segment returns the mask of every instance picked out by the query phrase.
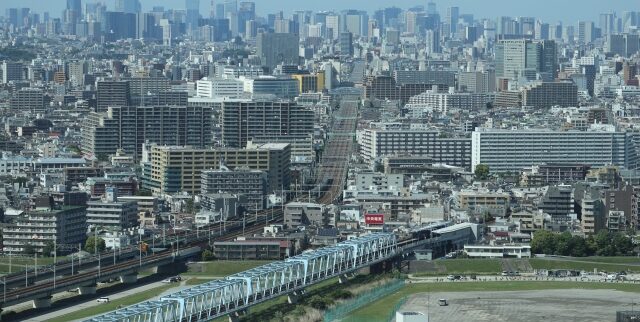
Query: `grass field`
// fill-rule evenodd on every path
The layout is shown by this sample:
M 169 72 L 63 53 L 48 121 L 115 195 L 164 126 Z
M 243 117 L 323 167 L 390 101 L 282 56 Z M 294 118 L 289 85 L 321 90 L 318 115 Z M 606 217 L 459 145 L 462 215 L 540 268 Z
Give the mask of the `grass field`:
M 169 289 L 170 289 L 176 286 L 168 284 L 132 295 L 103 304 L 79 311 L 71 313 L 49 320 L 49 322 L 65 322 L 85 318 L 115 310 L 120 306 L 126 306 L 145 301 L 154 297 Z
M 640 272 L 640 258 L 634 257 L 586 257 L 582 258 L 537 258 L 527 260 L 533 269 L 560 269 L 592 271 L 595 269 L 602 271 L 616 272 L 623 271 Z M 413 275 L 419 277 L 423 276 L 446 275 L 452 274 L 457 275 L 479 274 L 477 275 L 493 275 L 502 272 L 502 260 L 498 259 L 447 259 L 445 260 L 435 260 L 434 263 L 439 269 L 438 271 L 419 272 Z
M 431 283 L 409 284 L 399 291 L 395 293 L 371 303 L 353 312 L 342 321 L 346 322 L 353 321 L 369 321 L 373 322 L 382 321 L 380 317 L 388 317 L 395 305 L 404 297 L 414 294 L 432 292 L 458 292 L 481 291 L 518 291 L 537 290 L 560 289 L 609 289 L 630 292 L 640 293 L 640 289 L 637 285 L 629 284 L 589 283 L 557 282 L 473 282 L 469 283 Z
M 189 270 L 183 275 L 222 277 L 257 267 L 272 262 L 270 261 L 214 261 L 212 262 L 194 263 L 189 266 Z
M 572 261 L 595 262 L 605 263 L 618 264 L 633 264 L 640 265 L 640 258 L 635 256 L 619 257 L 597 257 L 574 257 L 569 259 Z
M 241 321 L 265 321 L 263 317 L 279 310 L 279 306 L 285 305 L 290 306 L 287 301 L 287 296 L 281 296 L 274 299 L 252 306 L 249 310 L 250 314 L 242 318 Z M 316 292 L 321 289 L 332 285 L 338 283 L 338 278 L 332 278 L 330 279 L 319 283 L 309 287 L 306 291 L 305 297 L 311 297 Z M 229 321 L 228 315 L 212 320 L 212 322 L 225 322 Z
M 598 262 L 591 262 L 586 260 L 559 260 L 537 259 L 530 259 L 529 262 L 534 269 L 559 269 L 592 271 L 597 268 L 600 271 L 614 272 L 625 271 L 640 271 L 640 266 L 636 266 L 622 263 Z
M 450 259 L 446 260 L 437 261 L 439 265 L 443 265 L 446 267 L 447 273 L 452 274 L 463 274 L 474 273 L 478 274 L 487 273 L 498 273 L 502 271 L 501 262 L 500 260 L 488 259 Z
M 11 272 L 14 273 L 21 271 L 24 271 L 26 264 L 32 269 L 35 264 L 35 258 L 11 258 Z M 0 274 L 8 274 L 10 265 L 9 264 L 9 258 L 3 256 L 0 260 Z M 48 265 L 52 264 L 54 259 L 51 257 L 38 257 L 37 262 L 38 266 Z M 61 256 L 57 258 L 59 262 L 67 258 Z
M 186 285 L 193 286 L 203 284 L 207 282 L 212 281 L 212 279 L 196 278 L 189 278 L 185 283 Z

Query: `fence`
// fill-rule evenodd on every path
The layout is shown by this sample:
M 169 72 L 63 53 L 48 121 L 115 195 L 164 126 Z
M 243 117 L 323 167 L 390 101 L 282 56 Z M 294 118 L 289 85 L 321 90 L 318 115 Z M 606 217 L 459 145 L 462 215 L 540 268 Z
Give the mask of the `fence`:
M 395 280 L 383 286 L 374 289 L 353 299 L 347 301 L 325 312 L 324 317 L 324 322 L 330 322 L 338 320 L 350 313 L 366 305 L 382 298 L 401 289 L 404 285 L 404 280 Z M 356 319 L 349 318 L 349 319 L 343 321 L 356 322 L 361 322 Z M 396 305 L 398 309 L 406 300 L 404 298 L 401 302 Z M 392 318 L 395 313 L 396 309 L 394 309 L 390 315 Z M 389 321 L 389 319 L 382 319 L 384 322 Z M 367 322 L 374 322 L 369 319 Z

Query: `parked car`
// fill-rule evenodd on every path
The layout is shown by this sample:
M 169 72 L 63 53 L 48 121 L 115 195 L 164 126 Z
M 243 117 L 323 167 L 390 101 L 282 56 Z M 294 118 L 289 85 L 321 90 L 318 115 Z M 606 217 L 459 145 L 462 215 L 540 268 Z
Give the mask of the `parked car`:
M 438 305 L 441 306 L 448 306 L 448 300 L 446 299 L 439 299 L 438 301 Z
M 109 303 L 110 301 L 108 297 L 101 297 L 97 299 L 96 302 L 101 303 Z

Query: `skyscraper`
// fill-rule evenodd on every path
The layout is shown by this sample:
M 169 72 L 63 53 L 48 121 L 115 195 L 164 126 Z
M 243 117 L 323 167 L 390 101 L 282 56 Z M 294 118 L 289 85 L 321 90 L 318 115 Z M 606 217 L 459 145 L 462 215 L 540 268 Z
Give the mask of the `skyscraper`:
M 132 13 L 136 14 L 141 12 L 141 5 L 140 0 L 116 0 L 115 5 L 115 11 L 117 12 Z
M 237 17 L 238 21 L 238 32 L 244 34 L 247 30 L 246 31 L 247 22 L 255 20 L 255 2 L 241 2 L 239 8 Z
M 595 24 L 591 21 L 580 21 L 578 25 L 578 42 L 582 44 L 587 44 L 592 42 L 595 38 L 595 32 L 594 34 Z
M 495 49 L 496 77 L 501 78 L 510 78 L 524 76 L 531 79 L 535 79 L 537 73 L 544 73 L 550 78 L 555 77 L 557 68 L 557 48 L 554 41 L 534 41 L 522 39 L 516 40 L 502 40 L 497 44 Z
M 426 30 L 426 50 L 428 54 L 441 53 L 440 37 L 440 33 L 437 29 L 435 30 Z
M 200 0 L 185 0 L 186 16 L 186 21 L 188 30 L 195 30 L 198 26 L 198 22 L 200 18 Z
M 272 69 L 281 63 L 297 65 L 299 61 L 299 38 L 297 34 L 283 33 L 259 33 L 257 39 L 257 54 L 260 58 L 263 66 L 266 66 Z
M 437 14 L 437 7 L 435 2 L 431 1 L 427 3 L 427 14 L 429 15 L 433 15 Z
M 354 52 L 353 45 L 353 38 L 352 33 L 348 32 L 344 32 L 340 34 L 340 39 L 339 39 L 341 55 L 343 56 L 350 57 L 352 56 Z
M 457 30 L 457 26 L 459 18 L 459 7 L 448 7 L 447 10 L 446 22 L 449 26 L 448 35 L 456 34 Z
M 67 2 L 66 9 L 74 11 L 79 18 L 80 14 L 81 16 L 82 10 L 81 0 L 67 0 Z

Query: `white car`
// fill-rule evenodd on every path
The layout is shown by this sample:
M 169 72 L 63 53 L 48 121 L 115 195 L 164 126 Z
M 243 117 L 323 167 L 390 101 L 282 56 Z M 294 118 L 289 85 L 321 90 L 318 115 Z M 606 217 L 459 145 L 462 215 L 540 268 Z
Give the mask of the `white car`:
M 110 301 L 108 297 L 101 297 L 97 299 L 96 302 L 101 303 L 109 303 Z

